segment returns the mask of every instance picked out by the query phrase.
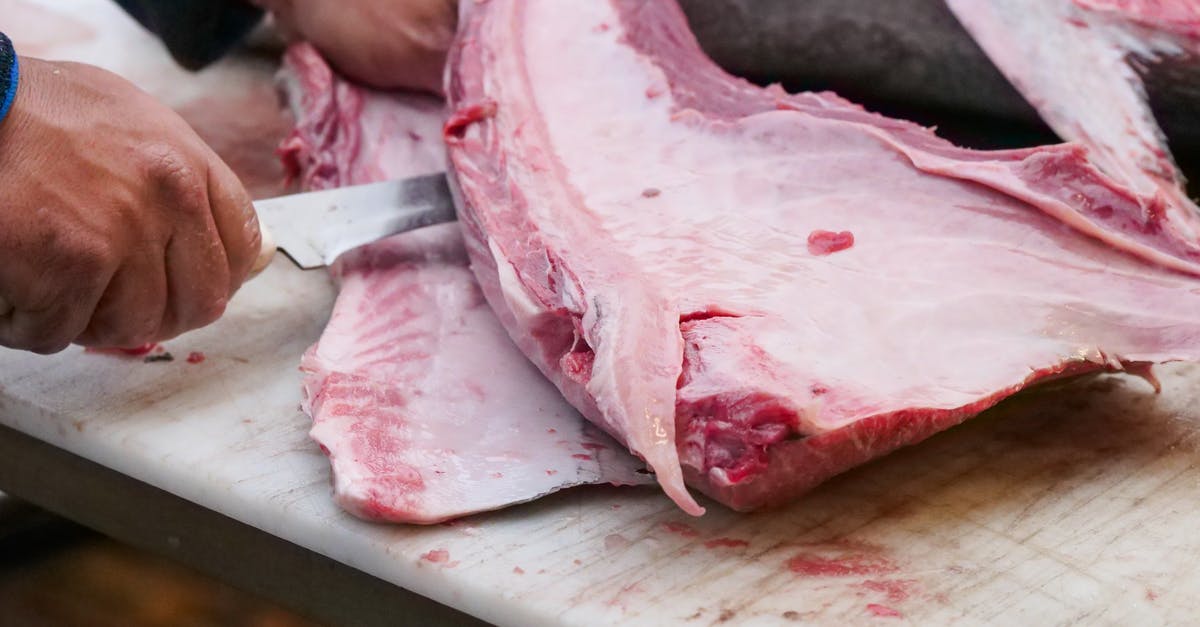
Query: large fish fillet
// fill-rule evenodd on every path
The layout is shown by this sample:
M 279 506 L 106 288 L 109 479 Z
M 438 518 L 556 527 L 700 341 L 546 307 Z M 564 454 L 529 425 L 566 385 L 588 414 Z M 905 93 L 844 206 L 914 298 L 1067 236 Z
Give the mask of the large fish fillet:
M 917 125 L 876 116 L 830 93 L 789 94 L 729 77 L 703 55 L 671 0 L 490 0 L 467 7 L 451 58 L 448 91 L 453 112 L 445 130 L 468 250 L 484 293 L 514 340 L 580 411 L 649 462 L 664 490 L 688 513 L 702 512 L 684 482 L 739 510 L 787 502 L 834 474 L 954 425 L 1028 385 L 1053 377 L 1103 370 L 1146 372 L 1148 363 L 1200 357 L 1200 252 L 1189 225 L 1151 189 L 1103 174 L 1077 144 L 993 152 L 959 149 Z

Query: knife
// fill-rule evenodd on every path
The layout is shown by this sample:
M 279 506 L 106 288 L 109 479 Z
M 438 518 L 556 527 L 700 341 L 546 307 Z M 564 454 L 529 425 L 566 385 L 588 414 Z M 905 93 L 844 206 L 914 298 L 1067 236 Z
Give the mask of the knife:
M 306 270 L 330 265 L 344 252 L 388 236 L 426 226 L 456 220 L 454 206 L 444 173 L 289 195 L 257 201 L 254 205 L 263 234 L 263 247 L 254 268 L 260 270 L 268 264 L 276 249 L 281 250 L 299 267 Z
M 456 219 L 453 203 L 444 172 L 432 175 L 288 195 L 254 202 L 263 237 L 263 246 L 251 272 L 253 277 L 269 264 L 278 248 L 301 269 L 307 270 L 330 265 L 344 252 L 390 235 Z M 0 318 L 11 312 L 11 306 L 0 296 Z

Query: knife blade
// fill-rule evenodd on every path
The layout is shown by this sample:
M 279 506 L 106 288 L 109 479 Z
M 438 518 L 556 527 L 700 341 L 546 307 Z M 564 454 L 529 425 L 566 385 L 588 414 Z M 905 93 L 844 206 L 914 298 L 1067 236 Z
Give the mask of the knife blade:
M 301 268 L 306 270 L 331 265 L 342 253 L 391 235 L 421 227 L 456 220 L 454 207 L 444 172 L 432 175 L 295 194 L 257 201 L 254 205 L 263 231 L 263 248 L 255 269 L 264 268 L 277 248 Z

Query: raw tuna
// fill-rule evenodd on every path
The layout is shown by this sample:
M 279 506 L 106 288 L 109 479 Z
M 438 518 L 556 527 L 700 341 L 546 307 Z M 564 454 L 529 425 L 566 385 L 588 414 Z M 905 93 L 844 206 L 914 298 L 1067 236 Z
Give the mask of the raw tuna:
M 1190 224 L 1189 237 L 1200 233 L 1200 208 L 1186 196 L 1181 175 L 1172 160 L 1166 141 L 1151 112 L 1136 65 L 1157 62 L 1160 58 L 1200 54 L 1200 0 L 947 0 L 950 8 L 1005 75 L 1061 137 L 1087 145 L 1094 164 L 1150 202 L 1161 204 L 1177 223 Z
M 440 135 L 444 108 L 441 100 L 413 93 L 367 91 L 337 76 L 310 44 L 302 43 L 288 48 L 281 77 L 287 97 L 296 118 L 294 129 L 278 150 L 292 177 L 298 177 L 303 188 L 311 190 L 366 183 L 401 176 L 416 176 L 444 170 L 445 154 Z
M 589 483 L 646 484 L 641 464 L 596 428 L 589 426 L 514 346 L 489 309 L 467 265 L 458 227 L 451 223 L 393 237 L 348 253 L 333 268 L 341 288 L 329 326 L 303 360 L 305 409 L 313 418 L 312 436 L 331 459 L 336 501 L 360 517 L 404 522 L 430 523 L 525 501 L 568 486 Z M 434 100 L 408 95 L 367 93 L 338 79 L 309 46 L 292 48 L 287 57 L 291 101 L 297 105 L 298 127 L 285 145 L 285 155 L 307 187 L 316 188 L 429 173 L 443 166 L 440 138 L 441 106 Z
M 836 473 L 954 425 L 1038 380 L 1087 372 L 1125 369 L 1148 375 L 1148 363 L 1200 357 L 1200 246 L 1154 190 L 1102 175 L 1077 144 L 990 153 L 958 149 L 916 125 L 876 116 L 832 94 L 763 89 L 724 74 L 703 55 L 671 0 L 490 0 L 467 7 L 451 58 L 448 91 L 453 111 L 445 128 L 467 246 L 484 293 L 517 344 L 582 412 L 651 464 L 663 489 L 687 512 L 701 513 L 684 482 L 739 510 L 787 502 Z

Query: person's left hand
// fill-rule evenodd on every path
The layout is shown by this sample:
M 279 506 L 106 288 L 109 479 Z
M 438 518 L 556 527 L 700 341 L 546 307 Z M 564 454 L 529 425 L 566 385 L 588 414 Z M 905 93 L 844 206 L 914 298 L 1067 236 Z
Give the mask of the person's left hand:
M 417 89 L 440 94 L 442 90 L 442 72 L 455 30 L 458 0 L 347 0 L 336 2 L 325 0 L 251 0 L 272 13 L 285 36 L 307 40 L 313 44 L 339 72 L 354 80 L 376 87 Z

